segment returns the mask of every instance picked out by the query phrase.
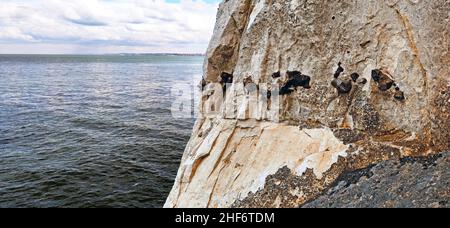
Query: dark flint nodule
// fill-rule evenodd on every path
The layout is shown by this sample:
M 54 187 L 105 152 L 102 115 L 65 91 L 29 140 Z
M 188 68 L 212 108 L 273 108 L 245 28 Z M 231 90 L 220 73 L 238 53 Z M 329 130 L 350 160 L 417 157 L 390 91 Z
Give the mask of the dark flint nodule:
M 396 86 L 394 81 L 388 76 L 382 72 L 379 74 L 380 78 L 378 82 L 378 88 L 382 91 L 384 92 L 389 90 L 390 89 L 394 86 Z
M 292 93 L 293 91 L 294 93 L 294 89 L 293 88 L 289 88 L 285 86 L 281 87 L 281 88 L 279 92 L 280 95 L 287 95 Z
M 344 81 L 337 78 L 331 82 L 331 84 L 332 86 L 337 89 L 337 90 L 339 94 L 345 94 L 350 92 L 352 88 L 352 82 L 349 80 L 344 80 Z
M 377 82 L 379 90 L 384 92 L 389 90 L 394 86 L 396 86 L 395 82 L 388 76 L 378 69 L 376 69 L 372 71 L 372 79 L 376 82 Z
M 222 84 L 233 83 L 233 75 L 229 73 L 225 72 L 223 72 L 220 77 L 221 81 L 219 82 Z
M 311 87 L 310 85 L 311 77 L 306 75 L 301 74 L 301 72 L 297 71 L 289 71 L 287 72 L 289 79 L 285 85 L 281 87 L 280 91 L 280 95 L 284 95 L 292 93 L 297 87 L 302 87 L 306 89 L 310 89 Z
M 268 90 L 267 93 L 267 99 L 271 99 L 272 95 L 272 94 L 271 90 Z
M 352 72 L 351 77 L 353 81 L 353 82 L 357 82 L 357 81 L 360 76 L 358 73 L 353 73 Z
M 394 86 L 394 81 L 392 79 L 385 77 L 387 78 L 382 78 L 379 83 L 378 86 L 379 89 L 384 92 L 387 91 L 392 88 L 393 84 Z
M 233 75 L 229 73 L 225 72 L 223 72 L 222 74 L 221 72 L 220 78 L 220 82 L 222 85 L 223 91 L 223 95 L 225 98 L 226 94 L 228 87 L 227 89 L 227 84 L 229 84 L 233 83 Z
M 404 95 L 404 91 L 403 93 L 399 88 L 398 91 L 396 87 L 396 91 L 394 95 L 394 98 L 400 101 L 402 101 L 406 99 Z
M 364 85 L 368 82 L 366 78 L 361 78 L 358 80 L 358 84 L 360 84 Z
M 381 74 L 382 74 L 380 70 L 378 69 L 374 69 L 376 70 L 372 70 L 371 76 L 372 74 L 372 78 L 375 82 L 379 82 L 381 78 Z
M 276 72 L 272 74 L 272 78 L 277 79 L 275 78 L 280 78 L 281 76 L 281 74 L 279 70 L 278 72 Z
M 338 64 L 338 68 L 335 73 L 334 76 L 334 78 L 337 78 L 345 71 L 343 67 L 341 66 L 342 64 L 340 61 Z
M 287 83 L 286 85 L 289 87 L 295 87 L 293 88 L 299 87 L 310 88 L 310 83 L 311 79 L 309 76 L 301 74 L 299 71 L 296 71 L 292 72 L 288 72 L 289 78 L 290 78 Z
M 288 78 L 291 79 L 297 76 L 300 76 L 302 73 L 299 71 L 287 71 Z

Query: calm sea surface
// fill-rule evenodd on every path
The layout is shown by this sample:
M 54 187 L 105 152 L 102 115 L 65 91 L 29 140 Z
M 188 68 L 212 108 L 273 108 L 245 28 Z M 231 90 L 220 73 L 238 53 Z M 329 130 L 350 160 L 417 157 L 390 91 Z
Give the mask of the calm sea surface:
M 194 82 L 193 78 L 201 76 L 202 57 L 137 55 L 133 56 L 108 55 L 104 56 L 14 56 L 0 55 L 0 207 L 161 207 L 172 186 L 185 145 L 189 137 L 194 123 L 194 119 L 176 119 L 171 116 L 170 108 L 175 96 L 169 92 L 174 84 L 188 84 Z

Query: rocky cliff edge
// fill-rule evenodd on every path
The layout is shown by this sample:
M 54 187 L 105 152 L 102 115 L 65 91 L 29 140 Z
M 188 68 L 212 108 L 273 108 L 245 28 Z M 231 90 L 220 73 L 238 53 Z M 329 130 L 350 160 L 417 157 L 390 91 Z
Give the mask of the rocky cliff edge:
M 215 30 L 205 58 L 202 88 L 201 113 L 185 151 L 174 186 L 164 207 L 298 207 L 323 195 L 345 173 L 363 169 L 387 160 L 432 156 L 450 148 L 450 2 L 446 0 L 386 0 L 380 1 L 338 0 L 333 2 L 322 0 L 226 0 L 220 4 Z

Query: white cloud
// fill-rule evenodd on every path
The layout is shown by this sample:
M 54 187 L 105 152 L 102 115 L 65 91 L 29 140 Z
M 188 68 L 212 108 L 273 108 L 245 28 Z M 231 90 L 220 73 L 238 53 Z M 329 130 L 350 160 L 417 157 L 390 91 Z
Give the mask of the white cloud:
M 0 53 L 64 53 L 68 51 L 78 53 L 84 52 L 93 53 L 126 52 L 204 52 L 213 29 L 218 4 L 209 4 L 199 0 L 182 0 L 178 3 L 168 3 L 163 0 L 81 0 L 74 1 L 58 0 L 0 0 Z

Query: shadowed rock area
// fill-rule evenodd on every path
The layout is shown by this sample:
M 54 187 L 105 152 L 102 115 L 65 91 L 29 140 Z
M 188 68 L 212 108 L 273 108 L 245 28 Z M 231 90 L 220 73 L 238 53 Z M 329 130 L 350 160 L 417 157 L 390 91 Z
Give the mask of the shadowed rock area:
M 450 152 L 445 153 L 422 158 L 405 158 L 398 160 L 390 160 L 368 168 L 348 173 L 341 175 L 332 187 L 322 196 L 304 205 L 305 208 L 396 208 L 448 208 L 450 199 Z

